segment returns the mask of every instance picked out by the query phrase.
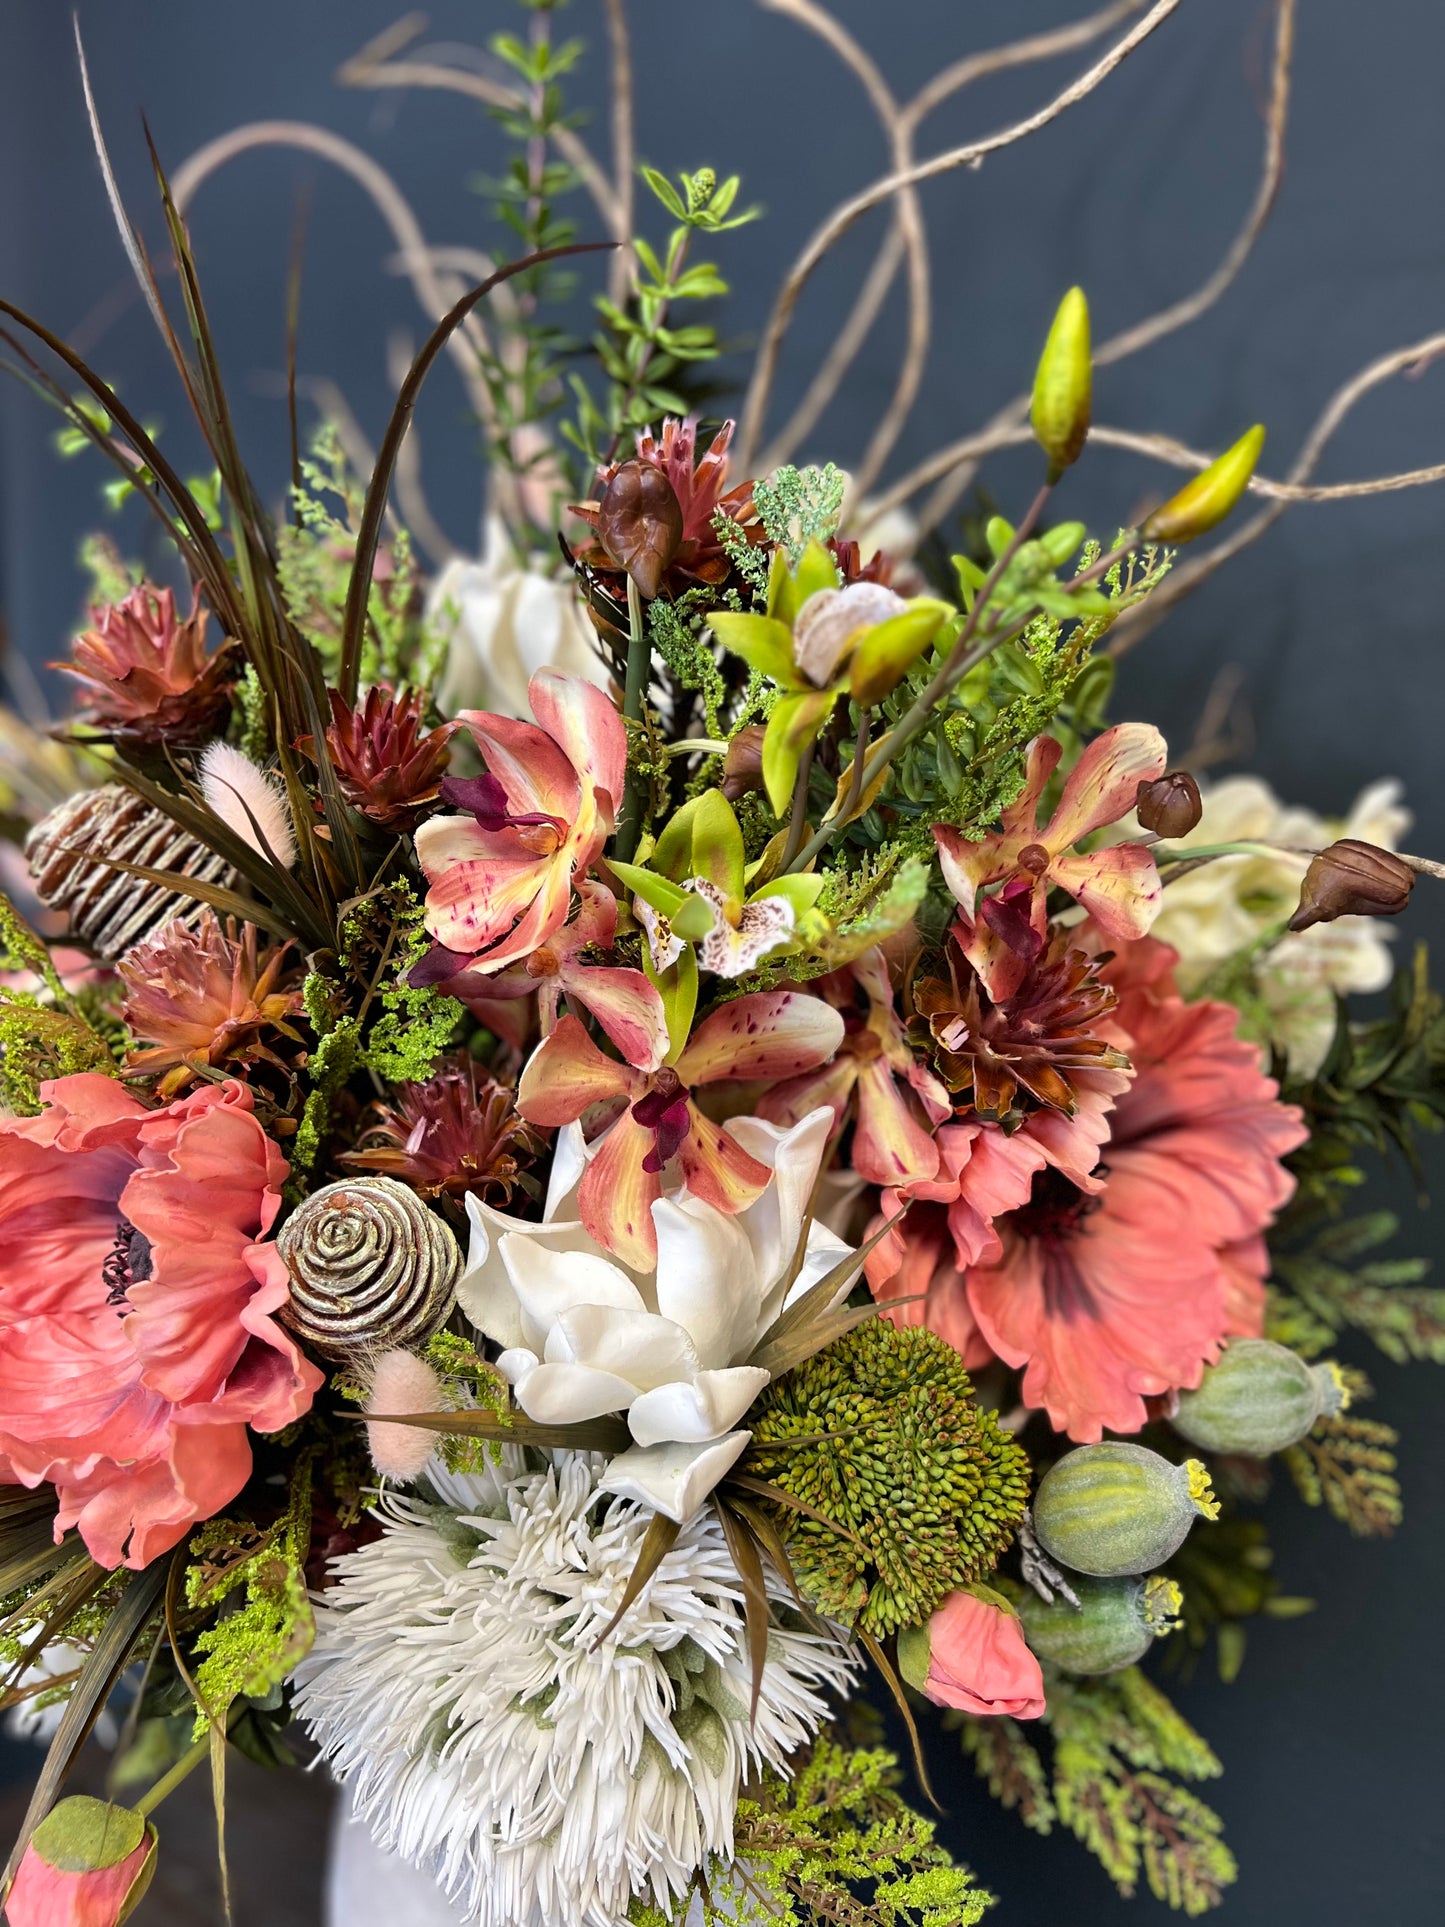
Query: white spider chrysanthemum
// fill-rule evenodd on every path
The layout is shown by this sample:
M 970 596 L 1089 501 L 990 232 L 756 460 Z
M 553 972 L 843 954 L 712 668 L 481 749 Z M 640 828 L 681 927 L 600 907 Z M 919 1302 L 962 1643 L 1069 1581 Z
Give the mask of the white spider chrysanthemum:
M 499 1465 L 477 1475 L 428 1474 L 443 1504 L 388 1494 L 383 1538 L 337 1561 L 296 1706 L 379 1843 L 431 1872 L 475 1927 L 619 1927 L 635 1892 L 664 1903 L 681 1894 L 710 1855 L 729 1855 L 740 1780 L 759 1762 L 779 1768 L 827 1716 L 823 1691 L 848 1684 L 855 1664 L 843 1642 L 775 1625 L 770 1632 L 755 1723 L 748 1720 L 751 1680 L 739 1579 L 714 1514 L 693 1517 L 637 1601 L 604 1639 L 635 1565 L 651 1512 L 598 1490 L 603 1459 L 557 1452 L 545 1470 L 530 1469 L 521 1451 L 506 1447 Z

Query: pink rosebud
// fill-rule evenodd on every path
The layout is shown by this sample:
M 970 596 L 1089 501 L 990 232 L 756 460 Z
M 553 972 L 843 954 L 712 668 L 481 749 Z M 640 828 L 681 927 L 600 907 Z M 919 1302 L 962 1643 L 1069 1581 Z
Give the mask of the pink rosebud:
M 117 1927 L 129 1916 L 147 1889 L 154 1866 L 157 1843 L 156 1831 L 140 1813 L 87 1796 L 74 1796 L 61 1801 L 32 1833 L 5 1905 L 10 1927 Z
M 898 1658 L 905 1679 L 935 1703 L 978 1715 L 1007 1715 L 1021 1719 L 1039 1718 L 1045 1708 L 1043 1680 L 1039 1662 L 1026 1644 L 1019 1618 L 1002 1602 L 995 1604 L 966 1590 L 953 1593 L 923 1627 L 909 1629 L 898 1637 Z

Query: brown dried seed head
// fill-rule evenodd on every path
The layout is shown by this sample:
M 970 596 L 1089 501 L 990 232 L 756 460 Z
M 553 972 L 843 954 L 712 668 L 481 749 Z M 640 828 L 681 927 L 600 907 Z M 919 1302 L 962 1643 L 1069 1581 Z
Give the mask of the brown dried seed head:
M 1203 811 L 1201 795 L 1196 780 L 1186 771 L 1174 771 L 1153 780 L 1142 780 L 1138 785 L 1136 807 L 1139 822 L 1144 829 L 1166 839 L 1176 839 L 1191 832 L 1200 822 Z
M 683 532 L 683 515 L 679 500 L 667 475 L 653 463 L 633 459 L 620 465 L 606 487 L 597 512 L 596 531 L 610 554 L 628 571 L 645 600 L 657 596 L 666 569 L 678 552 Z
M 1299 907 L 1288 927 L 1294 932 L 1347 915 L 1397 915 L 1408 905 L 1416 874 L 1403 859 L 1389 851 L 1356 839 L 1340 839 L 1314 857 L 1304 878 Z

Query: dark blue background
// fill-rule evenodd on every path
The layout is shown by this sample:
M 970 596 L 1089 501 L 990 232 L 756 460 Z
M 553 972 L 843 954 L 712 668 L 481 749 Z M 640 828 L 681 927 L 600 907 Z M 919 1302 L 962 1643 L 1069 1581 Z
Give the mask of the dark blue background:
M 1224 1916 L 1236 1926 L 1427 1921 L 1445 1900 L 1440 1808 L 1441 1381 L 1361 1355 L 1379 1386 L 1379 1412 L 1401 1425 L 1408 1521 L 1394 1542 L 1351 1544 L 1341 1527 L 1280 1494 L 1273 1521 L 1285 1589 L 1319 1599 L 1313 1618 L 1254 1630 L 1242 1680 L 1228 1689 L 1201 1673 L 1180 1698 L 1225 1759 L 1227 1774 L 1211 1791 L 1244 1867 Z M 899 467 L 977 425 L 1024 383 L 1054 300 L 1072 280 L 1088 287 L 1100 337 L 1188 292 L 1220 258 L 1254 191 L 1270 19 L 1258 0 L 1190 0 L 1103 90 L 1032 142 L 928 187 L 938 322 L 926 393 L 899 448 Z M 1280 474 L 1329 393 L 1361 363 L 1442 326 L 1445 15 L 1427 0 L 1313 0 L 1301 10 L 1287 176 L 1272 223 L 1238 284 L 1205 320 L 1099 377 L 1095 418 L 1217 447 L 1257 418 L 1271 429 L 1265 467 Z M 1445 852 L 1445 794 L 1440 785 L 1445 578 L 1439 490 L 1298 509 L 1129 658 L 1116 713 L 1155 717 L 1183 746 L 1220 666 L 1240 664 L 1256 739 L 1249 762 L 1291 800 L 1336 810 L 1379 773 L 1403 776 L 1418 818 L 1414 848 Z M 241 119 L 311 117 L 352 138 L 393 171 L 434 241 L 485 245 L 492 235 L 467 178 L 497 162 L 498 137 L 478 107 L 455 96 L 346 94 L 331 83 L 336 65 L 397 15 L 398 1 L 80 0 L 97 91 L 127 198 L 155 241 L 138 115 L 144 108 L 168 165 Z M 840 194 L 887 170 L 884 146 L 857 86 L 795 26 L 736 0 L 635 0 L 642 156 L 660 166 L 737 168 L 769 217 L 716 249 L 738 285 L 724 325 L 745 339 L 804 236 Z M 386 337 L 423 327 L 408 288 L 380 268 L 390 241 L 357 187 L 308 158 L 270 153 L 247 157 L 202 190 L 192 229 L 253 469 L 271 492 L 285 477 L 282 290 L 298 182 L 311 184 L 300 367 L 338 381 L 373 439 L 386 419 Z M 0 2 L 0 290 L 82 344 L 179 456 L 192 454 L 181 404 L 112 233 L 83 117 L 66 8 L 51 0 Z M 57 462 L 48 414 L 8 385 L 0 394 L 0 590 L 12 640 L 35 663 L 62 653 L 81 594 L 75 544 L 97 519 L 98 468 Z M 1162 1919 L 1148 1897 L 1125 1907 L 1071 1839 L 1039 1841 L 996 1812 L 944 1741 L 935 1754 L 954 1846 L 1000 1894 L 999 1927 Z M 958 53 L 1072 17 L 1063 0 L 841 0 L 837 8 L 905 94 Z M 1369 397 L 1334 442 L 1319 479 L 1365 476 L 1445 458 L 1445 365 Z M 438 374 L 420 418 L 431 508 L 458 546 L 474 544 L 483 480 L 455 378 Z M 925 154 L 1013 119 L 1086 63 L 1078 56 L 976 88 L 927 125 Z M 894 308 L 808 455 L 855 458 L 890 390 L 900 313 Z M 783 407 L 815 366 L 869 249 L 861 235 L 806 295 L 781 371 Z M 1067 483 L 1063 505 L 1109 531 L 1162 476 L 1143 462 L 1098 450 Z M 430 37 L 476 44 L 515 17 L 502 0 L 437 0 Z M 563 22 L 600 46 L 577 91 L 594 110 L 605 105 L 600 7 L 576 0 Z M 1021 503 L 1035 466 L 1022 454 L 993 462 L 987 481 L 1004 504 Z M 1423 890 L 1401 936 L 1445 933 L 1445 894 Z M 1420 1249 L 1439 1244 L 1429 1217 L 1409 1226 Z

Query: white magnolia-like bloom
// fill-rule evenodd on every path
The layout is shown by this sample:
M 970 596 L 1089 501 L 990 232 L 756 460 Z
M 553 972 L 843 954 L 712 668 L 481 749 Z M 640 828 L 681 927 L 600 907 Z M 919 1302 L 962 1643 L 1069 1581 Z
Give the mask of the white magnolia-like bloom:
M 659 1249 L 656 1273 L 630 1272 L 597 1246 L 555 1193 L 579 1175 L 584 1152 L 576 1126 L 559 1138 L 553 1192 L 543 1223 L 522 1223 L 469 1196 L 471 1247 L 458 1301 L 483 1333 L 504 1348 L 497 1363 L 527 1415 L 541 1424 L 569 1423 L 625 1411 L 634 1445 L 611 1460 L 602 1489 L 636 1499 L 677 1521 L 690 1519 L 747 1446 L 750 1434 L 737 1426 L 770 1375 L 745 1362 L 780 1311 L 850 1255 L 850 1247 L 819 1223 L 808 1226 L 806 1256 L 795 1280 L 788 1278 L 833 1115 L 825 1106 L 787 1130 L 749 1116 L 730 1120 L 729 1132 L 775 1175 L 756 1203 L 732 1217 L 685 1193 L 652 1205 Z
M 666 1906 L 711 1855 L 729 1856 L 740 1781 L 761 1763 L 779 1769 L 827 1716 L 823 1694 L 851 1682 L 854 1660 L 842 1642 L 777 1623 L 770 1630 L 756 1719 L 749 1722 L 751 1681 L 740 1583 L 715 1515 L 693 1518 L 621 1622 L 609 1632 L 651 1520 L 647 1509 L 602 1494 L 600 1458 L 560 1452 L 540 1471 L 510 1446 L 484 1474 L 448 1475 L 435 1462 L 430 1476 L 442 1504 L 388 1494 L 383 1538 L 337 1561 L 296 1705 L 378 1843 L 433 1874 L 473 1927 L 620 1927 L 634 1892 Z M 789 1594 L 771 1574 L 772 1595 L 786 1620 Z
M 572 577 L 534 564 L 523 566 L 500 518 L 489 515 L 484 526 L 484 551 L 480 560 L 454 559 L 440 572 L 427 596 L 427 623 L 444 630 L 450 622 L 449 648 L 438 700 L 447 715 L 469 706 L 529 719 L 528 684 L 536 669 L 548 665 L 606 688 L 608 677 L 594 644 L 591 628 Z
M 1268 1015 L 1271 1040 L 1283 1049 L 1294 1072 L 1307 1077 L 1317 1071 L 1328 1050 L 1335 1026 L 1335 996 L 1379 990 L 1391 980 L 1392 968 L 1388 929 L 1372 918 L 1350 916 L 1287 935 L 1257 961 L 1254 976 Z M 1265 852 L 1213 860 L 1168 885 L 1152 933 L 1180 950 L 1179 981 L 1186 992 L 1196 989 L 1218 965 L 1246 948 L 1295 910 L 1308 858 Z M 1363 791 L 1342 823 L 1281 802 L 1260 778 L 1240 775 L 1201 788 L 1204 808 L 1200 825 L 1180 842 L 1184 846 L 1259 839 L 1316 849 L 1339 837 L 1350 837 L 1394 849 L 1412 819 L 1399 802 L 1401 785 L 1384 779 Z

